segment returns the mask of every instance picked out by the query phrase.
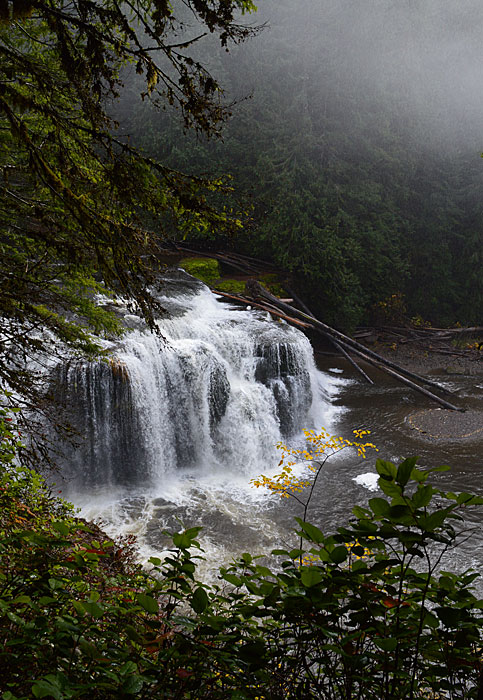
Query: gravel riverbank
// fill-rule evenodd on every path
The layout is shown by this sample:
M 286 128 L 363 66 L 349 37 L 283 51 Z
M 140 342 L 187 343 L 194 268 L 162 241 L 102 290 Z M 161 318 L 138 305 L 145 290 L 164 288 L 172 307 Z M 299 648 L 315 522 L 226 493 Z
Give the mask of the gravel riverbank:
M 469 401 L 455 393 L 454 400 L 442 394 L 447 399 L 464 408 L 464 412 L 457 412 L 435 407 L 421 410 L 408 417 L 408 423 L 411 428 L 419 432 L 420 436 L 429 441 L 434 442 L 453 440 L 479 440 L 483 435 L 483 350 L 469 349 L 463 354 L 454 354 L 440 353 L 431 347 L 419 345 L 415 347 L 408 344 L 400 344 L 393 346 L 386 344 L 373 344 L 371 348 L 388 359 L 413 372 L 444 383 L 470 378 L 474 382 L 476 395 Z

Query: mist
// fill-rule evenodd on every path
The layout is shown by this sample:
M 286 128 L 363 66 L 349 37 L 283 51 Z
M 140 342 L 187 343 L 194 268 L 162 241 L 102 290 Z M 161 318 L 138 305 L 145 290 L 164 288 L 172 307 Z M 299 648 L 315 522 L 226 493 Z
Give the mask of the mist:
M 354 107 L 364 103 L 376 113 L 387 111 L 399 122 L 414 130 L 413 139 L 429 139 L 436 144 L 443 138 L 449 146 L 483 149 L 483 4 L 474 0 L 462 0 L 456 4 L 447 0 L 306 0 L 302 2 L 260 0 L 256 21 L 267 25 L 262 33 L 245 45 L 235 48 L 225 60 L 234 72 L 239 65 L 239 75 L 230 95 L 240 99 L 251 93 L 256 100 L 261 83 L 285 93 L 282 106 L 294 99 L 304 86 L 308 92 L 310 106 L 329 108 L 339 100 L 352 102 Z M 307 86 L 300 85 L 300 77 L 307 82 Z

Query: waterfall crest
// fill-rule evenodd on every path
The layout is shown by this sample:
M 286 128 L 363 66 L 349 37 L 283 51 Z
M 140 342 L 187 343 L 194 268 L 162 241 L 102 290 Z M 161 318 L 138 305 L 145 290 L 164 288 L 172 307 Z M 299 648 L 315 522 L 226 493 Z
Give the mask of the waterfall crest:
M 302 333 L 282 322 L 276 322 L 263 312 L 243 310 L 218 301 L 208 288 L 179 270 L 163 278 L 158 300 L 169 311 L 169 318 L 159 320 L 160 336 L 153 334 L 119 302 L 115 308 L 130 329 L 120 341 L 110 344 L 111 360 L 95 362 L 73 359 L 56 367 L 54 380 L 57 394 L 70 409 L 72 422 L 82 439 L 81 446 L 66 459 L 66 476 L 73 486 L 85 484 L 110 486 L 158 484 L 170 474 L 183 470 L 203 472 L 224 471 L 247 474 L 262 471 L 277 461 L 275 444 L 295 437 L 303 427 L 322 425 L 326 406 L 322 376 L 315 367 L 310 343 Z

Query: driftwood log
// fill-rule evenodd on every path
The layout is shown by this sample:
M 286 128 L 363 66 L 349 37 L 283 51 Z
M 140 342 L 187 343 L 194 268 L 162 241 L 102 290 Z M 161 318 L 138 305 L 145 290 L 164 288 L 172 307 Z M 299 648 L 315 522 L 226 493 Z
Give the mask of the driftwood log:
M 266 311 L 295 325 L 306 329 L 311 328 L 338 345 L 348 354 L 354 354 L 368 363 L 389 374 L 400 382 L 424 395 L 448 409 L 462 412 L 464 409 L 456 406 L 441 398 L 432 392 L 420 386 L 414 382 L 426 384 L 444 393 L 451 393 L 446 388 L 431 380 L 411 372 L 391 361 L 384 358 L 351 338 L 322 322 L 313 316 L 282 301 L 273 295 L 255 280 L 249 280 L 246 285 L 247 296 L 242 296 L 217 292 L 222 296 Z M 358 371 L 362 370 L 357 366 Z
M 343 355 L 348 361 L 364 379 L 368 384 L 374 384 L 374 382 L 349 354 L 343 346 L 333 337 L 325 332 L 325 337 L 341 355 Z M 302 299 L 299 298 L 292 289 L 286 287 L 287 291 L 292 295 L 293 299 L 299 306 L 303 310 L 311 317 L 315 318 L 314 314 L 311 311 L 305 304 Z

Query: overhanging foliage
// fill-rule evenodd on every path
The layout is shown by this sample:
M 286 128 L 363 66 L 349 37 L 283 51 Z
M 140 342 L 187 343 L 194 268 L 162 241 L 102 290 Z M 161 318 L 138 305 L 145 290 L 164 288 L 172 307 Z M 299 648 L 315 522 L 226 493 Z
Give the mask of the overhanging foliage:
M 40 398 L 29 359 L 58 351 L 58 341 L 82 352 L 95 353 L 99 349 L 88 333 L 120 333 L 117 321 L 97 307 L 93 300 L 96 293 L 116 293 L 128 298 L 153 328 L 157 304 L 149 289 L 157 274 L 157 243 L 167 224 L 181 231 L 230 227 L 236 222 L 223 208 L 215 209 L 210 202 L 211 193 L 227 189 L 223 181 L 188 177 L 134 151 L 127 137 L 119 135 L 108 110 L 122 88 L 122 71 L 130 63 L 144 79 L 143 97 L 159 104 L 168 103 L 179 106 L 186 126 L 212 135 L 226 115 L 218 83 L 190 53 L 190 46 L 205 33 L 217 33 L 222 46 L 242 40 L 255 31 L 239 23 L 239 16 L 254 9 L 252 0 L 234 0 L 218 3 L 207 0 L 195 0 L 172 5 L 162 0 L 119 4 L 114 0 L 61 2 L 43 0 L 0 2 L 0 325 L 0 380 L 28 405 L 39 408 Z M 191 22 L 196 27 L 188 42 L 185 35 Z M 182 43 L 177 35 L 184 30 Z

